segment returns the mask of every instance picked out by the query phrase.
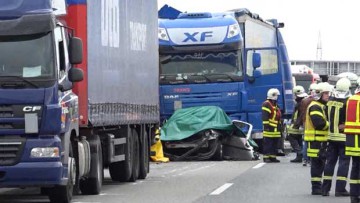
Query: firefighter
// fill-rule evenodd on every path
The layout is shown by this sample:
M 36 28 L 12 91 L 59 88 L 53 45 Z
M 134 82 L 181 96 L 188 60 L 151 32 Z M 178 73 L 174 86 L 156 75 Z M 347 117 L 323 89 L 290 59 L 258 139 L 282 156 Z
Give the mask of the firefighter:
M 331 90 L 331 86 L 327 83 L 319 83 L 316 88 L 314 97 L 314 101 L 311 102 L 307 109 L 305 117 L 305 133 L 304 140 L 308 142 L 307 154 L 311 159 L 311 171 L 312 195 L 322 195 L 322 183 L 321 181 L 325 163 L 325 152 L 328 134 L 329 123 L 328 123 L 325 110 L 326 110 L 326 104 L 329 99 L 329 95 Z
M 342 78 L 336 82 L 335 90 L 327 103 L 327 112 L 329 124 L 329 130 L 328 143 L 326 155 L 326 161 L 324 170 L 322 190 L 322 196 L 329 196 L 329 192 L 331 188 L 332 178 L 336 164 L 339 158 L 336 182 L 335 196 L 349 196 L 348 192 L 345 188 L 347 182 L 347 178 L 349 167 L 350 157 L 345 155 L 345 143 L 346 137 L 343 130 L 344 130 L 346 109 L 346 103 L 347 99 L 351 96 L 350 89 L 351 83 L 349 79 L 345 78 Z
M 281 113 L 280 109 L 277 104 L 277 99 L 280 94 L 279 90 L 275 88 L 270 88 L 267 93 L 267 100 L 263 103 L 262 108 L 263 131 L 263 152 L 264 154 L 263 159 L 266 164 L 272 162 L 276 163 L 281 162 L 276 158 L 277 150 L 277 145 L 278 141 L 281 136 L 281 129 L 280 125 Z
M 299 108 L 301 102 L 304 98 L 308 96 L 308 95 L 305 91 L 305 89 L 301 86 L 295 86 L 293 90 L 293 91 L 295 98 L 295 102 L 296 102 L 292 117 L 290 126 L 288 129 L 288 134 L 289 134 L 288 138 L 290 143 L 292 147 L 296 153 L 296 158 L 289 162 L 298 163 L 302 162 L 302 149 L 303 143 L 302 145 L 303 136 L 303 131 L 300 127 L 301 122 L 298 122 Z
M 360 118 L 359 120 L 360 114 L 360 78 L 357 81 L 357 87 L 355 91 L 355 95 L 351 96 L 348 100 L 346 106 L 346 116 L 344 133 L 346 134 L 345 154 L 352 157 L 352 166 L 350 176 L 350 193 L 351 203 L 360 203 L 359 195 L 360 196 L 360 141 L 359 137 L 360 133 Z
M 315 91 L 317 87 L 317 85 L 316 83 L 312 83 L 309 88 L 309 96 L 303 99 L 300 104 L 299 109 L 299 119 L 297 119 L 296 123 L 301 127 L 299 128 L 304 128 L 305 124 L 305 117 L 307 109 L 307 108 L 314 99 L 313 98 L 314 94 L 315 96 Z M 308 143 L 303 139 L 303 145 L 302 150 L 303 160 L 302 165 L 305 166 L 310 165 L 310 160 L 308 156 L 307 155 L 307 147 Z

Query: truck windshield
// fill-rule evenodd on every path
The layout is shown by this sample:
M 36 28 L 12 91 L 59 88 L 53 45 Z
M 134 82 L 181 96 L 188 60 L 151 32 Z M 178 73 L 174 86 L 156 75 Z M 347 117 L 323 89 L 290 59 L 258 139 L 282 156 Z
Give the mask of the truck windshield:
M 175 55 L 162 55 L 160 59 L 161 61 L 160 66 L 160 82 L 165 83 L 170 82 L 178 84 L 187 83 L 198 83 L 221 82 L 229 82 L 242 81 L 241 51 L 233 51 L 232 52 L 210 53 L 174 54 Z
M 0 36 L 0 84 L 3 88 L 5 83 L 16 82 L 21 86 L 26 87 L 38 87 L 49 86 L 49 82 L 51 83 L 55 82 L 55 72 L 53 54 L 54 51 L 51 33 L 40 34 L 21 36 Z

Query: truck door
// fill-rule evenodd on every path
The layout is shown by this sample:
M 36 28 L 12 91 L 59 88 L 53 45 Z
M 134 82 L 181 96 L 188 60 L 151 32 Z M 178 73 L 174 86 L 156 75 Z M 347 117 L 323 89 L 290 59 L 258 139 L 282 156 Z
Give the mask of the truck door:
M 266 98 L 267 92 L 270 88 L 276 88 L 280 91 L 281 95 L 278 100 L 281 108 L 283 106 L 283 102 L 282 98 L 284 95 L 282 84 L 282 76 L 279 63 L 278 56 L 278 50 L 275 48 L 254 48 L 250 49 L 246 49 L 245 54 L 245 68 L 246 74 L 245 85 L 247 97 L 248 98 L 247 103 L 248 121 L 254 125 L 254 133 L 262 131 L 261 107 Z M 258 53 L 261 57 L 261 63 L 260 67 L 254 68 L 253 61 L 253 53 Z

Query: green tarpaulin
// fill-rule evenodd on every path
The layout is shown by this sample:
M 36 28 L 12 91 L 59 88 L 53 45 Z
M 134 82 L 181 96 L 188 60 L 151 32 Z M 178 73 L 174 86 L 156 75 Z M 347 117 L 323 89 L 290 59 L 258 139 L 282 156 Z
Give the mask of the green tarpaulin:
M 221 108 L 214 106 L 204 106 L 200 107 L 195 107 L 180 109 L 176 111 L 165 124 L 161 129 L 161 140 L 166 141 L 175 141 L 184 139 L 189 137 L 201 131 L 208 129 L 213 129 L 231 131 L 237 127 L 233 125 L 231 120 Z

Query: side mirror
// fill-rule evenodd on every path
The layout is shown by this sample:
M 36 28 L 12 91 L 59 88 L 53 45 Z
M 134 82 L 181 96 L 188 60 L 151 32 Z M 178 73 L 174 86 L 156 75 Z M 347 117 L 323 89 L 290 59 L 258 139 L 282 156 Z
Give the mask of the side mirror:
M 83 70 L 82 70 L 79 68 L 74 68 L 74 67 L 70 69 L 68 73 L 68 75 L 69 81 L 74 82 L 79 82 L 83 80 Z
M 262 74 L 260 70 L 254 70 L 253 73 L 253 77 L 255 78 L 259 78 Z
M 69 60 L 71 64 L 78 64 L 82 63 L 83 57 L 83 46 L 82 41 L 81 39 L 76 37 L 71 37 L 69 41 Z
M 261 57 L 260 53 L 255 53 L 255 51 L 252 55 L 252 60 L 253 68 L 255 69 L 261 66 Z

